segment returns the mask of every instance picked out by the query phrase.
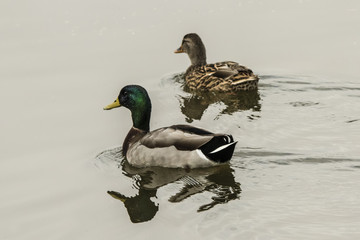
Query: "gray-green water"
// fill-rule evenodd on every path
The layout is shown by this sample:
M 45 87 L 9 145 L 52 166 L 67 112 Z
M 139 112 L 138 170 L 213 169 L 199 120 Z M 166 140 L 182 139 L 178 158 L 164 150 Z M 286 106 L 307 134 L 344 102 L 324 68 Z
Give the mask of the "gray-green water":
M 183 1 L 178 3 L 159 0 L 149 3 L 113 1 L 4 1 L 0 2 L 0 102 L 1 106 L 0 169 L 0 239 L 149 239 L 341 239 L 357 239 L 360 235 L 360 151 L 359 147 L 360 133 L 360 35 L 357 29 L 360 24 L 360 4 L 356 1 L 227 1 Z M 231 133 L 238 142 L 231 164 L 217 168 L 190 170 L 153 168 L 136 170 L 122 161 L 119 147 L 131 125 L 130 112 L 123 108 L 105 112 L 101 108 L 115 99 L 121 87 L 131 83 L 143 85 L 148 91 L 153 103 L 151 129 L 178 123 L 187 123 L 214 131 Z M 207 47 L 208 62 L 234 60 L 249 67 L 260 76 L 259 91 L 234 96 L 212 95 L 193 96 L 183 91 L 177 75 L 187 68 L 189 61 L 186 56 L 173 54 L 184 34 L 197 31 Z

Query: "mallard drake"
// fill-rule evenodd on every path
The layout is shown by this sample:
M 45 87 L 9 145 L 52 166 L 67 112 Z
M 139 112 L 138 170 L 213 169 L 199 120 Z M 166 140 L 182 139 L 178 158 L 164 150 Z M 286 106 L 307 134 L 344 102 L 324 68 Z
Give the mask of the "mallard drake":
M 143 87 L 136 85 L 129 85 L 122 88 L 118 97 L 115 101 L 104 108 L 104 110 L 108 110 L 122 106 L 126 107 L 131 111 L 133 126 L 128 133 L 123 143 L 122 150 L 123 154 L 131 165 L 138 167 L 142 167 L 157 166 L 173 168 L 195 168 L 208 167 L 228 162 L 232 157 L 236 143 L 231 135 L 225 134 L 216 134 L 206 130 L 188 125 L 176 125 L 160 128 L 151 132 L 149 127 L 151 111 L 151 102 L 147 92 Z
M 195 33 L 189 33 L 184 36 L 180 47 L 174 53 L 187 53 L 191 61 L 191 65 L 185 73 L 185 78 L 186 86 L 191 90 L 205 90 L 226 92 L 230 91 L 247 90 L 252 90 L 257 89 L 258 81 L 259 80 L 258 76 L 253 74 L 252 70 L 235 62 L 227 61 L 211 64 L 207 64 L 206 59 L 206 49 L 200 37 Z

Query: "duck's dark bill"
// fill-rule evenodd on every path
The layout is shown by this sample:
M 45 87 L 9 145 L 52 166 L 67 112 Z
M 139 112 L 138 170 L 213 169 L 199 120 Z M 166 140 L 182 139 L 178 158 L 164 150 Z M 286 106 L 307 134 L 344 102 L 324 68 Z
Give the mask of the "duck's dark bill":
M 103 108 L 104 110 L 108 110 L 119 107 L 121 106 L 119 102 L 119 99 L 117 99 L 112 103 Z
M 179 47 L 178 49 L 173 52 L 176 53 L 184 53 L 183 49 L 181 48 L 183 47 Z

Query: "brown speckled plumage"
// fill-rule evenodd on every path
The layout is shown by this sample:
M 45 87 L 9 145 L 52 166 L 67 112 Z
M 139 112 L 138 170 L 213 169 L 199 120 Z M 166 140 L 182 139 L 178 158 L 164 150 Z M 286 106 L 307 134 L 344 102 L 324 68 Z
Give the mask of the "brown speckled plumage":
M 202 90 L 226 92 L 229 91 L 252 90 L 257 89 L 258 81 L 259 80 L 258 76 L 253 74 L 252 70 L 235 62 L 229 61 L 222 62 L 211 64 L 206 64 L 206 50 L 199 36 L 195 32 L 184 36 L 182 44 L 179 49 L 176 50 L 175 53 L 187 53 L 192 63 L 185 73 L 185 82 L 187 87 L 191 90 Z

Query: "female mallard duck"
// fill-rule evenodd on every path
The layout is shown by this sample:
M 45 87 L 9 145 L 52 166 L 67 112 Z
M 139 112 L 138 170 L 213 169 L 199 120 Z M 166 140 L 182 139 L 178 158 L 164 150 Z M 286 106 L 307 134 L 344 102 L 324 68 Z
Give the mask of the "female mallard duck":
M 211 64 L 207 64 L 206 59 L 206 52 L 205 47 L 200 37 L 195 33 L 191 33 L 184 36 L 181 46 L 174 53 L 187 53 L 191 61 L 191 65 L 187 70 L 185 74 L 185 81 L 190 90 L 208 90 L 226 92 L 226 91 L 249 90 L 257 89 L 258 80 L 259 80 L 258 76 L 253 74 L 252 70 L 235 62 L 229 61 L 222 62 Z
M 111 104 L 105 107 L 104 110 L 108 110 L 122 106 L 128 108 L 131 112 L 133 124 L 123 143 L 122 151 L 128 162 L 132 165 L 139 167 L 159 166 L 173 168 L 193 168 L 208 167 L 227 162 L 231 159 L 236 143 L 231 135 L 223 134 L 215 134 L 209 131 L 187 125 L 175 125 L 168 127 L 164 127 L 150 132 L 149 127 L 151 108 L 151 102 L 146 90 L 142 87 L 137 85 L 128 85 L 121 90 L 117 99 Z

